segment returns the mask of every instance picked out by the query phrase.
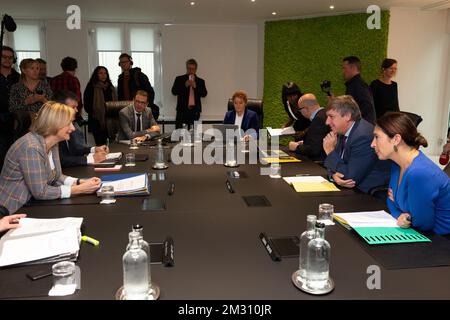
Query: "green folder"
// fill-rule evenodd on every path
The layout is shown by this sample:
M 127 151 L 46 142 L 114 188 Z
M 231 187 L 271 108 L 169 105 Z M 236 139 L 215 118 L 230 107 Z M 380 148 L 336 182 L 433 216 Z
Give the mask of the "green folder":
M 375 244 L 389 244 L 400 243 L 423 242 L 431 242 L 431 240 L 426 237 L 413 229 L 410 228 L 406 229 L 402 228 L 382 227 L 358 227 L 353 229 L 370 245 Z

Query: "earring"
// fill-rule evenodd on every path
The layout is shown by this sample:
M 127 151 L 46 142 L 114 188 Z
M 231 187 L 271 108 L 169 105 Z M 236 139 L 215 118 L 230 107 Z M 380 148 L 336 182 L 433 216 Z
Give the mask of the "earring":
M 398 148 L 395 144 L 393 147 L 393 148 L 395 152 L 398 152 Z

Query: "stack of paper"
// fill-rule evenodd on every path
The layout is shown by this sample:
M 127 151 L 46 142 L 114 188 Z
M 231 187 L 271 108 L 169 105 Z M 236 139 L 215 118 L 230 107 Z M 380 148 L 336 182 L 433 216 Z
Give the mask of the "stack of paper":
M 268 132 L 272 137 L 276 136 L 280 136 L 295 135 L 296 132 L 295 131 L 293 127 L 292 126 L 290 127 L 274 129 L 270 127 L 267 127 Z
M 340 191 L 335 185 L 327 180 L 320 176 L 296 176 L 294 177 L 287 177 L 283 178 L 287 183 L 293 186 L 296 192 L 333 192 Z
M 261 159 L 262 163 L 269 163 L 267 164 L 276 163 L 283 163 L 296 162 L 300 162 L 302 161 L 298 159 L 294 157 L 293 157 L 281 150 L 260 150 L 263 157 Z
M 360 212 L 342 213 L 335 213 L 334 218 L 346 228 L 353 228 L 368 244 L 387 244 L 398 243 L 421 242 L 430 242 L 431 240 L 411 228 L 406 229 L 400 228 L 397 224 L 397 220 L 384 210 L 379 211 Z
M 80 230 L 83 218 L 40 219 L 26 218 L 20 219 L 20 228 L 9 230 L 0 240 L 0 267 L 5 266 L 23 264 L 30 264 L 49 263 L 66 260 L 75 260 L 78 256 L 80 239 L 81 235 Z
M 150 194 L 150 187 L 147 173 L 136 173 L 134 174 L 117 174 L 102 176 L 101 178 L 102 182 L 102 186 L 113 186 L 114 190 L 114 194 L 117 196 L 145 195 Z M 101 197 L 101 188 L 97 191 L 97 195 Z

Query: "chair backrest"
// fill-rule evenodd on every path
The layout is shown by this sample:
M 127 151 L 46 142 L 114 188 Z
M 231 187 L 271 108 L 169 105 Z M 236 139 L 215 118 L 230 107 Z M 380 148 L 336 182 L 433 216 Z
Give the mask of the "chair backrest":
M 13 113 L 12 111 L 13 119 L 13 141 L 15 141 L 27 133 L 28 133 L 32 122 L 32 117 L 34 117 L 36 113 L 32 113 L 27 111 L 14 111 Z
M 106 123 L 107 133 L 110 140 L 114 141 L 118 132 L 120 127 L 119 114 L 120 110 L 132 103 L 132 101 L 110 101 L 105 103 L 106 109 Z
M 259 122 L 259 128 L 263 128 L 264 113 L 263 110 L 263 101 L 260 99 L 256 99 L 248 98 L 247 105 L 246 107 L 250 110 L 251 110 L 257 113 L 258 118 Z M 234 105 L 232 99 L 230 98 L 227 105 L 227 110 L 229 111 L 234 109 Z
M 399 111 L 402 113 L 408 116 L 412 121 L 415 124 L 416 128 L 423 120 L 423 118 L 419 115 L 412 113 L 404 111 Z

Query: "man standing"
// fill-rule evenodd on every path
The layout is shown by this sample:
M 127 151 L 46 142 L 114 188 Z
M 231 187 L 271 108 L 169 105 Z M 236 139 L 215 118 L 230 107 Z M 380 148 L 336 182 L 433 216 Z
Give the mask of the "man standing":
M 4 158 L 13 141 L 13 120 L 12 115 L 9 111 L 9 104 L 10 90 L 11 86 L 19 81 L 20 75 L 13 67 L 16 62 L 16 58 L 14 50 L 11 47 L 3 46 L 1 52 L 0 75 L 0 171 L 3 165 Z
M 149 106 L 155 119 L 157 119 L 159 115 L 159 107 L 154 104 L 155 93 L 153 88 L 147 76 L 138 67 L 132 68 L 133 64 L 132 57 L 126 53 L 122 53 L 119 57 L 119 65 L 123 72 L 119 75 L 117 93 L 118 91 L 118 100 L 126 100 L 124 101 L 132 100 L 138 90 L 142 90 L 147 92 Z
M 356 188 L 365 193 L 367 193 L 375 187 L 386 185 L 389 181 L 390 171 L 390 165 L 388 161 L 380 161 L 371 146 L 373 135 L 374 126 L 362 118 L 359 108 L 354 99 L 350 96 L 341 96 L 333 99 L 326 109 L 327 118 L 326 124 L 330 126 L 331 132 L 323 139 L 323 149 L 327 155 L 324 164 L 328 170 L 330 179 L 340 186 L 348 188 Z
M 64 91 L 67 92 L 71 91 L 71 92 L 75 93 L 78 98 L 78 108 L 77 119 L 81 118 L 80 113 L 83 107 L 82 102 L 80 87 L 80 81 L 75 75 L 77 67 L 77 60 L 71 57 L 65 57 L 61 62 L 62 73 L 52 78 L 49 82 L 52 92 Z
M 374 124 L 376 119 L 376 115 L 373 96 L 370 88 L 367 84 L 361 77 L 360 73 L 361 69 L 361 62 L 358 57 L 354 56 L 350 56 L 343 59 L 343 63 L 342 67 L 344 79 L 345 79 L 346 93 L 344 94 L 352 96 L 357 103 L 359 107 L 361 114 L 362 118 L 369 122 L 369 123 Z
M 327 118 L 325 110 L 321 108 L 316 98 L 313 94 L 304 94 L 298 101 L 298 108 L 304 118 L 309 119 L 311 123 L 302 141 L 289 143 L 289 149 L 296 152 L 297 154 L 306 156 L 312 160 L 317 161 L 323 161 L 326 157 L 322 144 L 323 140 L 330 130 L 326 123 L 326 118 Z
M 172 87 L 172 94 L 177 96 L 176 119 L 176 128 L 181 128 L 184 123 L 190 126 L 191 125 L 200 118 L 200 114 L 202 110 L 201 100 L 199 99 L 207 96 L 207 91 L 204 80 L 196 76 L 198 64 L 194 59 L 189 59 L 186 63 L 186 67 L 187 71 L 185 75 L 177 76 Z
M 160 134 L 160 129 L 156 122 L 148 105 L 148 95 L 146 91 L 138 90 L 132 102 L 134 103 L 122 109 L 119 113 L 120 126 L 117 140 L 128 140 L 136 138 L 139 141 L 143 141 L 149 138 L 151 138 Z
M 84 142 L 84 135 L 77 123 L 75 121 L 74 124 L 75 130 L 70 133 L 70 140 L 59 142 L 59 149 L 61 165 L 63 168 L 75 166 L 84 166 L 90 164 L 99 163 L 105 160 L 109 149 L 107 146 L 89 147 Z M 71 92 L 59 91 L 54 94 L 53 100 L 57 102 L 62 103 L 77 110 L 78 105 L 77 96 Z
M 39 64 L 39 79 L 44 82 L 49 83 L 49 82 L 51 78 L 47 76 L 47 62 L 44 60 L 40 58 L 37 58 L 36 60 Z

